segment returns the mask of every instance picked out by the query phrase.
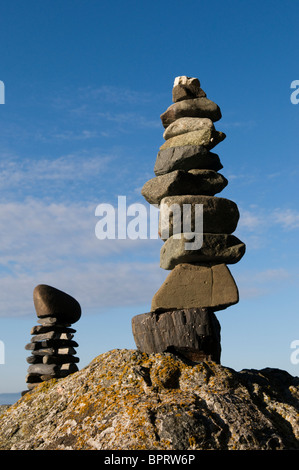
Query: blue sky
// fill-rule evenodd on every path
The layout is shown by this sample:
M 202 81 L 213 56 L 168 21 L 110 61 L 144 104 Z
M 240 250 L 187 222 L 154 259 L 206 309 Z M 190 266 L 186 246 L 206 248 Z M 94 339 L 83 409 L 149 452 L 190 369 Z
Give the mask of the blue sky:
M 95 208 L 102 203 L 109 203 L 116 207 L 119 195 L 126 196 L 128 204 L 145 202 L 140 193 L 142 185 L 152 177 L 156 155 L 163 142 L 163 128 L 159 117 L 172 102 L 171 90 L 175 76 L 184 75 L 198 77 L 208 97 L 220 106 L 223 118 L 216 123 L 217 130 L 225 132 L 228 137 L 214 149 L 224 166 L 221 172 L 230 182 L 220 195 L 238 203 L 241 216 L 235 235 L 247 244 L 246 254 L 238 264 L 229 266 L 240 290 L 240 303 L 217 314 L 222 328 L 222 364 L 236 369 L 278 367 L 298 376 L 299 364 L 292 364 L 290 343 L 299 339 L 298 303 L 299 297 L 298 241 L 299 225 L 298 190 L 298 138 L 299 106 L 291 103 L 291 81 L 299 79 L 297 55 L 299 5 L 292 1 L 263 0 L 191 1 L 186 6 L 181 2 L 51 0 L 22 2 L 11 0 L 0 3 L 0 79 L 5 83 L 5 104 L 0 106 L 0 337 L 5 346 L 5 364 L 0 364 L 0 392 L 17 392 L 26 389 L 25 378 L 28 366 L 24 346 L 31 339 L 30 330 L 37 320 L 32 299 L 33 288 L 40 283 L 50 284 L 73 295 L 82 305 L 82 317 L 75 325 L 79 366 L 84 367 L 97 355 L 115 348 L 136 348 L 131 331 L 131 317 L 149 311 L 152 297 L 169 273 L 159 267 L 161 240 L 98 240 L 95 236 Z

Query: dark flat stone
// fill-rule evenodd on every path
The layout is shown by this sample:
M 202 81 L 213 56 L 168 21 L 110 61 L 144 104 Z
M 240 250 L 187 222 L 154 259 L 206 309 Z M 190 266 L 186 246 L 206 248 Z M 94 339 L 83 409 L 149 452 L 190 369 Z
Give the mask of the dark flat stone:
M 210 152 L 205 146 L 195 146 L 187 145 L 187 146 L 167 148 L 158 152 L 154 168 L 154 172 L 156 176 L 165 174 L 175 170 L 187 170 L 198 169 L 219 171 L 223 166 L 217 154 Z
M 50 326 L 42 325 L 35 325 L 31 330 L 30 334 L 33 335 L 47 333 L 51 331 L 53 331 L 61 333 L 74 333 L 77 331 L 74 329 L 63 326 L 49 325 Z
M 50 354 L 52 355 L 44 355 L 42 358 L 42 362 L 45 364 L 58 364 L 56 365 L 62 364 L 73 363 L 77 363 L 79 362 L 79 358 L 75 356 L 66 354 L 58 354 L 54 355 Z

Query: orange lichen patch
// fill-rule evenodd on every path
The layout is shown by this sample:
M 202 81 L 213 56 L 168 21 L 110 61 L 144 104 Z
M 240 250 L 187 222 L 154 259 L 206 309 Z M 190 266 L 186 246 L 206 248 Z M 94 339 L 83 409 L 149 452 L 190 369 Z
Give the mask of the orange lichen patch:
M 290 397 L 290 402 L 277 391 L 275 382 L 256 371 L 248 376 L 213 363 L 192 364 L 188 363 L 169 353 L 147 355 L 134 350 L 113 350 L 99 356 L 88 366 L 69 377 L 42 384 L 27 394 L 0 416 L 0 449 L 38 449 L 111 450 L 122 449 L 175 450 L 179 447 L 186 450 L 203 449 L 239 449 L 268 448 L 272 436 L 271 445 L 284 449 L 284 440 L 296 447 L 295 439 L 298 434 L 298 407 L 294 406 L 299 390 L 298 381 L 282 376 L 281 387 L 287 387 L 286 397 Z M 287 436 L 277 438 L 277 423 L 286 423 L 281 429 L 289 430 Z M 257 403 L 261 403 L 261 411 Z

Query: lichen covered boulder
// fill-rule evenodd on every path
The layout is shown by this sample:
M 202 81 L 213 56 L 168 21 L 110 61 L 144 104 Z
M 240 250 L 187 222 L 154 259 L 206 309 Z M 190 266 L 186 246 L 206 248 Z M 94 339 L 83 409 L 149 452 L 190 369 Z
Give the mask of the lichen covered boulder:
M 239 372 L 212 362 L 194 364 L 169 353 L 154 354 L 150 355 L 133 350 L 113 350 L 97 357 L 85 368 L 63 379 L 54 379 L 37 386 L 4 412 L 0 417 L 0 450 L 7 450 L 177 450 L 208 450 L 221 449 L 226 450 L 299 449 L 299 429 L 298 416 L 299 394 L 299 379 L 279 369 L 245 370 Z

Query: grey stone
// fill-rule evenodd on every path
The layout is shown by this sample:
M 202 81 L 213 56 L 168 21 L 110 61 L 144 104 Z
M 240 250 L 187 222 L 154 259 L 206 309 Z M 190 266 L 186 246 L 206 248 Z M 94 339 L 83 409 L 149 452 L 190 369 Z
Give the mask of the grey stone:
M 39 334 L 48 332 L 53 331 L 53 325 L 35 325 L 31 330 L 31 335 Z M 58 332 L 71 333 L 75 333 L 76 331 L 75 329 L 67 327 L 61 325 L 59 326 L 55 325 L 55 331 Z
M 220 341 L 220 325 L 215 315 L 212 310 L 204 308 L 195 308 L 191 309 L 186 309 L 169 311 L 157 314 L 153 312 L 137 315 L 132 318 L 132 329 L 135 342 L 138 350 L 147 354 L 165 352 L 169 351 L 183 356 L 195 362 L 212 361 L 220 363 L 220 354 L 221 350 Z
M 218 155 L 209 151 L 205 146 L 183 146 L 181 147 L 171 147 L 158 152 L 154 168 L 154 172 L 156 176 L 168 173 L 175 170 L 207 169 L 217 171 L 223 168 Z
M 67 323 L 63 322 L 62 324 L 61 320 L 54 317 L 42 317 L 37 320 L 37 321 L 40 325 L 45 326 L 65 327 L 70 327 L 71 325 L 71 323 Z
M 63 323 L 74 323 L 80 319 L 81 315 L 81 308 L 76 299 L 65 293 L 53 287 L 46 285 L 39 285 L 34 288 L 33 296 L 34 304 L 36 311 L 38 317 L 53 317 Z
M 167 140 L 178 135 L 186 133 L 203 129 L 210 129 L 215 130 L 214 124 L 211 119 L 205 118 L 198 118 L 185 117 L 178 119 L 168 126 L 165 130 L 163 134 L 163 139 Z
M 195 98 L 198 97 L 205 97 L 206 93 L 200 88 L 200 82 L 197 78 L 182 76 L 180 77 L 176 77 L 172 91 L 173 102 L 177 102 L 182 100 Z
M 74 364 L 73 363 L 67 364 L 63 364 L 59 365 L 55 364 L 46 364 L 42 363 L 40 364 L 33 364 L 29 366 L 28 371 L 28 375 L 31 376 L 37 375 L 42 377 L 40 378 L 42 378 L 46 376 L 50 378 L 54 376 L 58 377 L 67 375 L 68 373 L 72 373 L 78 371 L 78 367 Z
M 33 355 L 42 356 L 48 355 L 46 356 L 53 355 L 72 355 L 76 354 L 76 350 L 73 347 L 49 348 L 44 347 L 44 348 L 37 349 L 32 352 Z
M 190 77 L 183 75 L 185 76 L 179 76 L 175 77 L 173 87 L 179 85 L 189 90 L 192 94 L 196 94 L 200 89 L 201 84 L 200 83 L 199 79 L 195 77 Z
M 160 266 L 162 269 L 171 270 L 177 265 L 183 263 L 208 263 L 219 264 L 223 263 L 228 264 L 235 264 L 243 257 L 246 248 L 244 243 L 242 242 L 235 236 L 230 234 L 216 234 L 204 233 L 202 247 L 198 249 L 186 249 L 186 243 L 190 243 L 192 234 L 182 234 L 180 239 L 175 238 L 172 236 L 166 240 L 160 251 Z
M 217 144 L 223 141 L 226 137 L 225 133 L 208 128 L 205 128 L 193 131 L 192 131 L 178 135 L 168 139 L 159 149 L 162 150 L 172 147 L 195 146 L 203 146 L 210 150 L 214 148 Z
M 79 358 L 75 356 L 67 354 L 60 354 L 58 353 L 57 355 L 51 354 L 42 356 L 42 362 L 45 364 L 58 364 L 56 365 L 64 364 L 77 363 L 79 362 Z
M 150 204 L 155 204 L 159 205 L 162 199 L 167 196 L 182 195 L 186 194 L 195 195 L 209 195 L 214 196 L 215 194 L 220 192 L 227 186 L 228 182 L 226 178 L 222 175 L 213 170 L 191 170 L 187 171 L 181 170 L 175 170 L 175 171 L 161 175 L 151 179 L 145 183 L 141 191 L 141 193 Z
M 39 375 L 33 374 L 28 374 L 25 380 L 27 384 L 32 384 L 30 385 L 35 386 L 41 383 L 42 381 L 42 380 Z M 29 387 L 29 386 L 27 387 L 31 389 L 33 387 Z
M 64 347 L 77 347 L 78 345 L 77 341 L 71 340 L 42 340 L 44 341 L 32 342 L 25 345 L 25 349 L 28 350 L 36 351 L 45 348 L 54 348 L 56 349 Z
M 185 87 L 181 85 L 177 85 L 173 87 L 172 92 L 172 101 L 175 103 L 184 100 L 193 99 L 199 97 L 206 97 L 206 93 L 200 87 L 196 93 L 192 93 L 190 90 Z
M 180 85 L 175 85 L 177 86 L 173 87 L 172 94 L 172 99 L 174 103 L 177 102 L 184 100 L 191 99 L 198 97 L 206 97 L 206 93 L 200 88 L 196 94 L 192 94 L 189 90 L 184 87 Z
M 199 224 L 196 219 L 196 205 L 203 205 L 203 233 L 221 233 L 230 234 L 234 232 L 237 226 L 239 218 L 239 211 L 236 203 L 228 199 L 214 196 L 187 195 L 181 196 L 171 196 L 163 198 L 160 205 L 159 224 L 159 233 L 161 238 L 165 240 L 176 233 L 193 232 L 198 232 L 197 227 Z M 190 211 L 186 210 L 189 206 Z
M 151 311 L 165 311 L 177 309 L 199 308 L 209 307 L 215 311 L 224 309 L 237 303 L 239 299 L 238 289 L 234 280 L 229 270 L 225 264 L 221 264 L 208 266 L 203 266 L 184 263 L 178 265 L 170 272 L 162 285 L 152 298 Z
M 70 340 L 75 336 L 71 333 L 59 332 L 54 331 L 50 331 L 50 332 L 38 334 L 32 337 L 31 342 L 38 342 L 52 340 Z
M 56 364 L 45 364 L 41 363 L 39 364 L 34 364 L 29 366 L 28 371 L 28 375 L 49 375 L 54 374 L 59 371 L 59 368 L 61 367 L 54 365 Z
M 42 357 L 43 356 L 32 355 L 28 357 L 27 356 L 26 361 L 30 364 L 34 364 L 41 363 L 43 362 Z
M 208 118 L 215 122 L 221 119 L 221 112 L 219 107 L 217 104 L 205 97 L 199 97 L 201 98 L 190 99 L 177 102 L 169 106 L 166 111 L 162 113 L 160 117 L 164 128 L 168 127 L 171 123 L 180 118 L 185 117 L 195 117 Z

